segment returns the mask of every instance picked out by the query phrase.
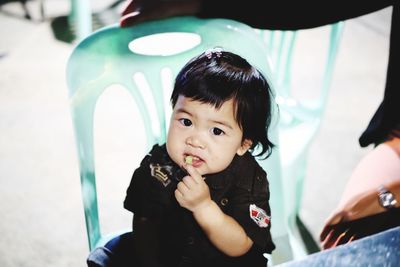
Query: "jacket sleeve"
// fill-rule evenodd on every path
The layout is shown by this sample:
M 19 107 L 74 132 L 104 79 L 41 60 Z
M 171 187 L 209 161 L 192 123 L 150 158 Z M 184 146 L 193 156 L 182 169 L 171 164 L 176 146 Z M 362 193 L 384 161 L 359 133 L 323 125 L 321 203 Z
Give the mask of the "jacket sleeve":
M 234 193 L 231 199 L 232 201 L 230 209 L 231 209 L 231 215 L 243 228 L 256 247 L 263 252 L 271 253 L 275 246 L 272 241 L 270 230 L 271 228 L 271 212 L 269 202 L 269 191 L 267 178 L 266 174 L 261 167 L 257 167 L 254 171 L 253 177 L 249 179 L 239 179 L 236 185 Z
M 139 168 L 135 170 L 129 186 L 127 192 L 124 202 L 124 208 L 132 212 L 137 216 L 142 217 L 159 217 L 164 215 L 173 200 L 171 196 L 172 187 L 165 188 L 156 178 L 151 175 L 150 164 L 150 156 L 146 156 L 143 160 Z

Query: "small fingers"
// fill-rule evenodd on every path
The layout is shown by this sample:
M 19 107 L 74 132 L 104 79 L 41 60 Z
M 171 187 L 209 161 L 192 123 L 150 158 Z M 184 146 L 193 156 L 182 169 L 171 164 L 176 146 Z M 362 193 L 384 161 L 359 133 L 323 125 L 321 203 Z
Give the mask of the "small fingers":
M 185 176 L 182 180 L 182 181 L 188 188 L 192 188 L 198 183 L 192 178 L 194 177 L 189 176 Z
M 188 187 L 184 182 L 179 182 L 177 185 L 177 189 L 175 190 L 178 190 L 182 195 L 183 196 L 188 193 L 190 189 Z
M 183 195 L 177 188 L 174 193 L 175 193 L 175 196 L 177 200 L 180 199 L 184 198 L 183 197 Z
M 197 183 L 202 183 L 204 179 L 199 173 L 193 166 L 189 164 L 185 164 L 183 167 L 194 180 Z
M 174 193 L 175 195 L 175 197 L 180 206 L 184 205 L 182 204 L 184 200 L 184 197 L 182 193 L 177 189 L 176 189 Z

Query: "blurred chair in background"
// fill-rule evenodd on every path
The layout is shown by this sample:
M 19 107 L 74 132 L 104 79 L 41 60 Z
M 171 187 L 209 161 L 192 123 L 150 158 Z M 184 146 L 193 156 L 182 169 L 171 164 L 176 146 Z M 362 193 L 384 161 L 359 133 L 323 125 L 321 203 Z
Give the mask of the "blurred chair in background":
M 245 56 L 250 62 L 258 67 L 267 77 L 271 77 L 268 62 L 268 52 L 265 45 L 253 29 L 244 24 L 229 20 L 217 19 L 204 20 L 191 17 L 178 17 L 165 20 L 148 22 L 129 28 L 121 28 L 116 24 L 97 31 L 81 41 L 76 47 L 69 58 L 67 69 L 67 79 L 80 162 L 82 190 L 90 250 L 103 244 L 118 233 L 112 233 L 106 236 L 101 232 L 98 214 L 93 139 L 93 118 L 97 101 L 105 89 L 114 84 L 122 85 L 132 96 L 140 112 L 140 116 L 143 123 L 148 150 L 154 143 L 161 143 L 165 141 L 170 113 L 169 97 L 173 84 L 173 79 L 185 62 L 194 56 L 211 47 L 219 46 L 226 50 Z M 288 240 L 287 230 L 279 221 L 284 221 L 279 152 L 275 152 L 269 159 L 262 163 L 269 175 L 271 192 L 271 205 L 275 206 L 274 218 L 275 222 L 273 233 L 277 240 Z M 274 142 L 278 144 L 276 126 L 275 131 L 270 133 Z M 150 42 L 146 42 L 145 37 L 152 38 Z M 136 151 L 142 155 L 148 151 Z M 283 246 L 287 251 L 291 249 Z
M 322 40 L 322 57 L 308 71 L 313 74 L 312 78 L 316 82 L 302 86 L 293 81 L 293 68 L 297 65 L 304 68 L 306 62 L 299 61 L 295 53 L 306 53 L 311 58 L 317 56 L 317 52 L 309 49 L 301 49 L 299 37 L 306 31 L 278 31 L 264 30 L 260 32 L 263 36 L 271 54 L 272 68 L 277 95 L 276 100 L 280 108 L 279 135 L 279 150 L 281 155 L 282 171 L 282 183 L 284 190 L 286 223 L 290 233 L 291 247 L 298 247 L 293 252 L 295 258 L 303 257 L 305 252 L 311 253 L 319 250 L 319 246 L 301 220 L 299 214 L 301 207 L 302 197 L 310 147 L 321 123 L 327 103 L 337 53 L 344 25 L 344 21 L 326 26 L 326 34 Z
M 24 12 L 24 18 L 31 20 L 33 19 L 33 17 L 27 5 L 28 0 L 0 0 L 0 7 L 4 5 L 5 4 L 13 2 L 19 2 Z M 41 15 L 41 19 L 44 20 L 45 16 L 44 9 L 44 0 L 38 0 L 40 15 Z

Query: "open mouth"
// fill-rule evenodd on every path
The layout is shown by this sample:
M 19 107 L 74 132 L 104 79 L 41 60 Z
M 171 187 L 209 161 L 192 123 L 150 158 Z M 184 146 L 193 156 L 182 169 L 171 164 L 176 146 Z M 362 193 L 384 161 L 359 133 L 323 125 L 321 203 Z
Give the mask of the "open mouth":
M 204 161 L 200 158 L 198 156 L 187 154 L 185 154 L 184 158 L 184 162 L 187 164 L 191 165 L 195 167 L 199 167 Z

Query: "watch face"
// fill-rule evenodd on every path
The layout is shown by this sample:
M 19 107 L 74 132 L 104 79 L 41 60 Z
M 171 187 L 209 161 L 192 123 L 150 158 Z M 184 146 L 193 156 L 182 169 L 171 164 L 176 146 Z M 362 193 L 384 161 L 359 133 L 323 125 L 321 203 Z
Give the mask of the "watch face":
M 395 206 L 396 202 L 396 201 L 392 193 L 388 192 L 387 192 L 380 194 L 380 201 L 382 206 L 386 208 L 390 208 Z

